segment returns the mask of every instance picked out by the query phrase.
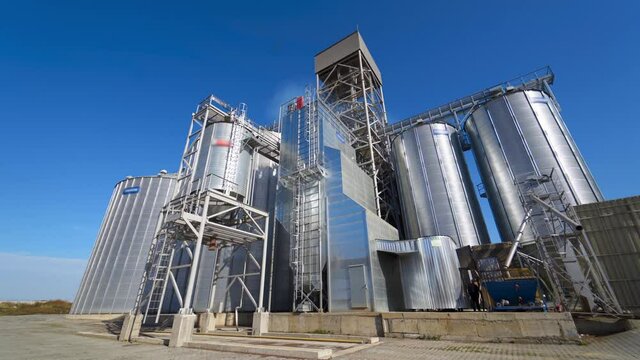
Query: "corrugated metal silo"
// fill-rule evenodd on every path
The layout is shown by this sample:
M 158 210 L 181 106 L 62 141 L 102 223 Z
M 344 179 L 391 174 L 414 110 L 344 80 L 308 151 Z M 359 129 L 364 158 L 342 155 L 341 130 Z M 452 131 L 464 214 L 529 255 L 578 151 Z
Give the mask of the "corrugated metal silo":
M 472 182 L 464 158 L 457 130 L 448 124 L 434 123 L 415 127 L 398 135 L 392 143 L 396 166 L 396 175 L 400 196 L 400 200 L 406 238 L 418 238 L 423 236 L 438 235 L 450 236 L 458 246 L 475 245 L 482 243 L 489 243 L 489 238 Z
M 215 122 L 206 126 L 202 140 L 201 150 L 193 180 L 195 184 L 199 184 L 204 180 L 206 188 L 220 190 L 228 190 L 239 195 L 241 199 L 245 198 L 249 187 L 252 155 L 251 149 L 244 144 L 248 133 L 240 124 L 228 122 Z M 230 152 L 235 152 L 235 155 L 229 156 Z
M 155 234 L 158 220 L 162 208 L 173 195 L 176 179 L 175 175 L 162 173 L 157 176 L 130 177 L 117 183 L 114 190 L 80 286 L 70 313 L 75 314 L 125 313 L 133 308 L 151 242 Z
M 513 92 L 497 98 L 476 109 L 466 123 L 465 128 L 470 137 L 474 154 L 502 240 L 513 241 L 525 216 L 525 210 L 521 202 L 515 181 L 529 175 L 549 175 L 553 169 L 553 177 L 561 184 L 570 205 L 583 204 L 602 201 L 603 197 L 596 183 L 561 117 L 554 100 L 542 91 L 529 90 Z M 526 227 L 522 241 L 533 240 L 533 233 Z

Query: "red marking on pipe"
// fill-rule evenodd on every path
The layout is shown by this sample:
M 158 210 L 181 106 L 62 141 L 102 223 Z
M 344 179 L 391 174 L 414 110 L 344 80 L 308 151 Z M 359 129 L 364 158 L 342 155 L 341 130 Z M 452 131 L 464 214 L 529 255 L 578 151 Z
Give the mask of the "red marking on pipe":
M 227 147 L 231 147 L 231 142 L 227 139 L 216 139 L 213 145 L 216 146 Z

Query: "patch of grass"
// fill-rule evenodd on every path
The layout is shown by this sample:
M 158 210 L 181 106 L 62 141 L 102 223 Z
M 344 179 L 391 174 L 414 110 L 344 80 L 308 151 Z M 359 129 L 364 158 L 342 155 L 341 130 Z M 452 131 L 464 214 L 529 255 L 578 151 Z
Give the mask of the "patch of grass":
M 53 300 L 49 301 L 43 301 L 32 303 L 1 302 L 0 303 L 0 316 L 9 315 L 21 315 L 44 314 L 68 314 L 72 305 L 70 302 L 62 300 Z
M 310 333 L 317 334 L 332 334 L 332 332 L 327 330 L 321 329 L 317 329 L 313 331 Z

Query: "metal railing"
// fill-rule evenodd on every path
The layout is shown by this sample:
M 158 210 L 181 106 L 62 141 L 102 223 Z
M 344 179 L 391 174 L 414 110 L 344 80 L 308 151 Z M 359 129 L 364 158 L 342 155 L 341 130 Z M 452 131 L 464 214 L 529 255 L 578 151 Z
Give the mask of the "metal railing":
M 410 128 L 424 123 L 435 122 L 446 122 L 459 128 L 464 124 L 457 117 L 458 113 L 463 113 L 476 106 L 503 94 L 514 91 L 533 89 L 543 89 L 548 91 L 548 85 L 553 83 L 554 75 L 549 65 L 541 68 L 515 78 L 484 89 L 472 94 L 430 109 L 423 112 L 387 126 L 382 131 L 382 135 L 390 136 L 405 131 Z

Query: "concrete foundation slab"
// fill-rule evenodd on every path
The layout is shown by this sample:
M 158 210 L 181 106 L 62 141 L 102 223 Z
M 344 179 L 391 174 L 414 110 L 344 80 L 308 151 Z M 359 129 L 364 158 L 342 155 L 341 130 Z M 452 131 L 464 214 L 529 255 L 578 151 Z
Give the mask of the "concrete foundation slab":
M 205 312 L 198 315 L 198 329 L 200 333 L 208 333 L 212 332 L 216 330 L 216 314 L 209 312 Z
M 169 347 L 182 347 L 186 342 L 190 341 L 193 333 L 196 320 L 196 314 L 176 314 L 174 316 L 173 325 L 169 342 Z
M 332 349 L 320 349 L 294 348 L 279 346 L 270 346 L 251 344 L 239 344 L 216 342 L 207 342 L 192 341 L 184 343 L 184 346 L 190 348 L 211 350 L 231 352 L 245 354 L 253 354 L 267 356 L 272 356 L 296 358 L 307 359 L 330 359 L 333 353 Z
M 269 332 L 269 312 L 255 312 L 253 316 L 252 330 L 253 334 L 259 336 L 265 334 Z
M 122 327 L 118 339 L 119 341 L 128 342 L 133 338 L 139 336 L 140 331 L 142 323 L 143 316 L 139 314 L 137 315 L 131 314 L 127 314 L 124 318 Z

